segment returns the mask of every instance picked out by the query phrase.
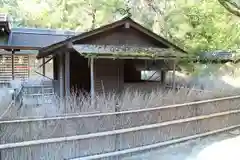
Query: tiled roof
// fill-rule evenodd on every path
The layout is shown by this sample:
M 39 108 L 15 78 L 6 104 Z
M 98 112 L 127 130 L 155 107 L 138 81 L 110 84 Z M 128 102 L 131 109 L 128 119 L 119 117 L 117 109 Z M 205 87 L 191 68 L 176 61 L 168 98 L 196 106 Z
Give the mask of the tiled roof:
M 75 32 L 71 31 L 56 30 L 50 29 L 46 29 L 26 28 L 12 28 L 9 36 L 8 45 L 11 46 L 15 46 L 34 47 L 45 47 L 50 45 L 64 40 L 75 35 Z

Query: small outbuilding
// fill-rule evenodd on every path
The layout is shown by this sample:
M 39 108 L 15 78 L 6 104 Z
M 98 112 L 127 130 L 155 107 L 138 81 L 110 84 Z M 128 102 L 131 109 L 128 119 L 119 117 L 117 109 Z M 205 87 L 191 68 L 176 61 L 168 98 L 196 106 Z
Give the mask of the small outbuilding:
M 154 88 L 164 82 L 166 71 L 171 70 L 175 72 L 178 59 L 183 58 L 188 58 L 188 54 L 182 49 L 172 43 L 150 31 L 128 17 L 127 17 L 115 22 L 87 32 L 85 32 L 62 41 L 40 49 L 37 58 L 40 59 L 45 57 L 52 56 L 54 68 L 54 73 L 55 91 L 62 97 L 70 94 L 70 90 L 91 92 L 93 97 L 95 93 L 110 92 L 117 92 L 121 91 L 130 85 L 134 85 L 138 88 L 143 88 L 147 86 Z M 141 71 L 145 71 L 147 70 L 153 70 L 159 72 L 161 76 L 160 82 L 156 82 L 144 80 L 141 77 Z M 173 79 L 173 81 L 173 87 L 175 84 Z

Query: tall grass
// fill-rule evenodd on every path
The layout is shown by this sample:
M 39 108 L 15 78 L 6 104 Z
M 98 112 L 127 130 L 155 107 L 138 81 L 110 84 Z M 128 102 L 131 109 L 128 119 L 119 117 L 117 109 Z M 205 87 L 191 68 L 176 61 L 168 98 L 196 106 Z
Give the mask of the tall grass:
M 162 106 L 189 102 L 222 97 L 227 96 L 238 95 L 240 92 L 240 90 L 236 89 L 227 89 L 217 90 L 217 89 L 210 91 L 184 88 L 180 88 L 177 90 L 168 89 L 164 88 L 159 88 L 147 93 L 140 90 L 135 90 L 127 89 L 120 94 L 112 93 L 98 94 L 94 99 L 94 103 L 91 103 L 91 97 L 87 94 L 79 94 L 73 93 L 72 95 L 62 99 L 54 95 L 50 97 L 42 97 L 42 99 L 51 99 L 52 103 L 35 106 L 28 106 L 24 105 L 19 109 L 12 107 L 8 112 L 7 117 L 3 117 L 4 119 L 8 118 L 33 117 L 49 117 L 68 114 L 87 114 L 103 112 L 111 112 L 149 108 Z M 0 99 L 5 99 L 1 103 L 0 113 L 3 113 L 9 104 L 10 96 L 6 90 L 2 89 L 1 92 Z

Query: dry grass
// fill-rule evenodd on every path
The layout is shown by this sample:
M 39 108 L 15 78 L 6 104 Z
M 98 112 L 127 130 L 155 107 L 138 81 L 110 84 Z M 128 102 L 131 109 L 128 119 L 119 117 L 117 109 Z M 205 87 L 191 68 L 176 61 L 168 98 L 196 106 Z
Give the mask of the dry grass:
M 132 110 L 156 107 L 189 102 L 222 97 L 227 96 L 238 95 L 240 92 L 240 90 L 236 89 L 226 89 L 218 90 L 217 89 L 210 91 L 193 89 L 181 88 L 176 91 L 169 89 L 157 88 L 150 92 L 146 93 L 140 90 L 135 90 L 127 89 L 121 94 L 104 94 L 96 95 L 94 100 L 95 104 L 91 103 L 91 97 L 87 94 L 74 94 L 64 99 L 60 99 L 56 96 L 46 97 L 39 97 L 46 100 L 50 100 L 53 102 L 50 104 L 45 104 L 37 106 L 27 106 L 23 105 L 19 110 L 13 107 L 1 119 L 10 119 L 20 117 L 50 117 L 69 114 L 87 114 L 103 112 L 112 112 L 119 111 Z M 5 112 L 8 105 L 11 97 L 7 89 L 2 89 L 0 92 L 0 99 L 4 99 L 1 104 L 0 113 Z

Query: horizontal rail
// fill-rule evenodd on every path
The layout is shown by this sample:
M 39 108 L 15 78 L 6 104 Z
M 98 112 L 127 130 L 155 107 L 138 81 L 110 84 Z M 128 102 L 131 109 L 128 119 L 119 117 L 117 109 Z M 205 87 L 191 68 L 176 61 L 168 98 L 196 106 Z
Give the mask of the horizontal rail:
M 21 118 L 20 116 L 18 120 L 35 119 L 43 119 L 47 117 L 41 116 L 31 116 L 33 117 L 26 116 L 28 117 L 22 116 Z M 73 115 L 71 116 L 77 115 L 75 116 L 79 116 L 82 114 L 76 113 L 68 113 L 64 114 L 57 114 L 53 116 L 56 117 L 70 116 Z M 99 112 L 101 111 L 97 111 L 93 112 L 82 112 L 83 114 L 81 115 L 92 114 L 101 113 Z M 15 121 L 14 119 L 13 121 Z
M 163 142 L 153 144 L 140 147 L 139 147 L 113 152 L 102 154 L 95 155 L 83 157 L 77 158 L 67 159 L 70 160 L 91 160 L 105 158 L 113 157 L 130 154 L 133 153 L 145 151 L 162 147 L 175 144 L 180 143 L 187 141 L 212 135 L 223 132 L 238 128 L 240 127 L 240 125 L 233 125 L 235 126 L 227 127 L 220 129 L 203 133 L 185 137 L 176 139 Z
M 41 72 L 33 71 L 36 73 L 50 80 L 55 80 L 51 78 L 50 77 L 46 76 L 45 75 L 40 73 Z
M 102 132 L 86 134 L 84 135 L 80 135 L 65 137 L 54 138 L 37 140 L 28 141 L 13 143 L 1 144 L 0 146 L 0 150 L 2 149 L 6 149 L 15 148 L 32 146 L 37 145 L 53 143 L 57 143 L 71 141 L 87 139 L 95 138 L 100 137 L 115 135 L 138 131 L 151 129 L 156 128 L 158 128 L 170 125 L 177 124 L 194 121 L 206 119 L 216 117 L 232 114 L 240 113 L 240 110 L 233 110 L 231 111 L 217 113 L 209 115 L 199 116 L 183 119 L 170 121 L 154 124 L 141 126 L 124 129 L 115 130 L 111 131 Z
M 70 119 L 85 118 L 94 117 L 105 116 L 116 115 L 134 113 L 146 112 L 150 111 L 161 110 L 172 108 L 175 108 L 187 106 L 196 107 L 196 105 L 208 103 L 220 101 L 229 100 L 239 99 L 240 97 L 240 95 L 236 96 L 234 96 L 219 98 L 212 99 L 199 101 L 194 102 L 190 102 L 181 104 L 177 104 L 165 106 L 157 107 L 153 108 L 149 108 L 134 110 L 125 111 L 117 112 L 99 113 L 88 114 L 71 116 L 66 115 L 66 116 L 53 117 L 45 118 L 34 118 L 15 120 L 10 120 L 0 121 L 0 124 L 16 123 L 20 123 L 35 122 L 39 121 L 58 120 L 65 120 Z

